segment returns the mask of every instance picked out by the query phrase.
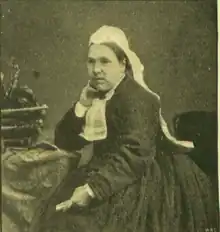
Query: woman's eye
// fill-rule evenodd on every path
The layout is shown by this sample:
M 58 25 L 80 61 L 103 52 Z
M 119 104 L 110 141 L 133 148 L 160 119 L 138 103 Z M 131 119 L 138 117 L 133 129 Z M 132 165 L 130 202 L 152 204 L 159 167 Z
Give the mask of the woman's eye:
M 107 59 L 104 58 L 100 60 L 100 63 L 104 64 L 108 64 L 112 62 L 111 61 Z
M 87 62 L 89 64 L 94 64 L 95 61 L 92 59 L 88 59 Z

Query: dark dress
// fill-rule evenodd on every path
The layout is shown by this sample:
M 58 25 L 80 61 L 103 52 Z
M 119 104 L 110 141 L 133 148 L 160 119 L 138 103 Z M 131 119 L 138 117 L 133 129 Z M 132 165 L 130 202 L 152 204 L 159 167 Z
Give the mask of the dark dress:
M 216 202 L 212 192 L 211 182 L 202 170 L 185 154 L 178 154 L 164 143 L 164 136 L 160 129 L 159 118 L 159 110 L 160 104 L 156 98 L 147 92 L 135 82 L 127 76 L 118 87 L 112 99 L 107 103 L 106 112 L 108 135 L 105 140 L 93 142 L 93 156 L 90 162 L 86 165 L 73 171 L 51 200 L 45 214 L 41 217 L 39 231 L 52 232 L 88 232 L 164 232 L 205 232 L 207 228 L 217 228 L 216 221 L 217 217 L 216 210 Z M 87 141 L 78 136 L 85 120 L 75 117 L 74 112 L 71 108 L 57 125 L 55 133 L 55 142 L 58 147 L 70 151 L 78 150 L 87 145 Z M 85 183 L 89 184 L 96 197 L 86 209 L 74 208 L 64 213 L 55 211 L 55 205 L 69 198 L 76 186 L 84 185 Z

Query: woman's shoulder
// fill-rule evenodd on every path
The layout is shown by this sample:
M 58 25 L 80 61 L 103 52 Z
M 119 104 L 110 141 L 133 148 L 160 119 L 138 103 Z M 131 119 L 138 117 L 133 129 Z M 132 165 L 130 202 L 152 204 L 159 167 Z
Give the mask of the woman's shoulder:
M 145 89 L 139 84 L 134 80 L 130 78 L 125 79 L 118 88 L 116 95 L 117 100 L 124 103 L 125 106 L 126 102 L 132 103 L 132 105 L 138 105 L 146 108 L 148 106 L 159 108 L 160 102 L 157 96 L 151 92 Z
M 152 120 L 158 118 L 159 108 L 160 108 L 160 104 L 157 98 L 152 94 L 147 91 L 136 82 L 135 81 L 131 79 L 132 80 L 125 80 L 121 83 L 116 92 L 116 93 L 111 101 L 111 103 L 109 106 L 110 111 L 113 112 L 123 119 L 130 117 L 139 118 L 145 118 L 147 119 L 152 118 Z

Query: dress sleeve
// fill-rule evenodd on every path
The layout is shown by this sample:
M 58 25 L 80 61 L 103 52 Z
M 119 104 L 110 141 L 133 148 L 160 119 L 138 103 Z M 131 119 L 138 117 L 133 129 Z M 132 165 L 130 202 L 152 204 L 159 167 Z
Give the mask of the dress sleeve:
M 82 112 L 84 109 L 80 105 L 76 103 L 73 107 L 69 109 L 61 119 L 56 126 L 55 131 L 55 145 L 60 148 L 69 151 L 73 151 L 82 149 L 85 145 L 89 144 L 89 141 L 86 140 L 79 135 L 85 122 L 85 120 L 84 116 Z
M 135 106 L 124 110 L 117 119 L 117 126 L 119 129 L 118 133 L 115 137 L 112 146 L 114 146 L 109 157 L 101 167 L 88 178 L 87 182 L 94 194 L 99 200 L 103 200 L 116 193 L 141 178 L 150 166 L 156 154 L 156 147 L 155 140 L 158 127 L 158 111 L 153 107 L 140 107 L 136 108 Z

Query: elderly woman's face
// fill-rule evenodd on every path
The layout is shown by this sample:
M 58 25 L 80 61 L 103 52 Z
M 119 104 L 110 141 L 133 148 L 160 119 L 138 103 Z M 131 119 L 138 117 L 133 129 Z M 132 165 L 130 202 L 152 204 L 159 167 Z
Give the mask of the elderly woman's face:
M 125 64 L 122 62 L 120 62 L 114 52 L 108 47 L 104 45 L 97 45 L 93 44 L 89 49 L 88 56 L 87 69 L 88 67 L 88 73 L 91 79 L 90 82 L 91 86 L 95 88 L 100 91 L 108 91 L 114 87 L 120 80 L 123 77 L 125 69 Z

